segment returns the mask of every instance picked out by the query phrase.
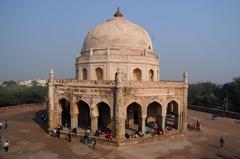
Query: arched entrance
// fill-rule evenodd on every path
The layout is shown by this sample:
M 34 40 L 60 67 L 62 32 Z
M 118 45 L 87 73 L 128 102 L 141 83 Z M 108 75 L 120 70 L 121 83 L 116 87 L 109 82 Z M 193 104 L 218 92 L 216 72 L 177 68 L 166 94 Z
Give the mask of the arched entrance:
M 162 106 L 157 102 L 153 102 L 149 104 L 147 108 L 147 123 L 156 123 L 158 126 L 159 127 L 163 126 L 162 125 Z
M 78 127 L 85 129 L 90 128 L 91 126 L 90 112 L 89 105 L 85 102 L 81 100 L 77 103 L 78 107 L 78 112 L 79 110 L 78 119 Z
M 126 121 L 125 125 L 126 123 L 126 128 L 132 130 L 140 130 L 141 126 L 141 115 L 142 111 L 141 110 L 141 106 L 137 103 L 133 102 L 135 103 L 133 103 L 129 105 L 128 104 L 127 111 L 127 117 Z
M 62 126 L 70 128 L 71 124 L 71 120 L 70 109 L 70 104 L 68 100 L 67 102 L 67 100 L 63 98 L 63 100 L 62 98 L 59 102 L 61 106 L 62 110 L 61 115 L 62 121 L 61 119 Z
M 101 102 L 97 104 L 99 114 L 98 119 L 98 128 L 102 130 L 109 129 L 111 128 L 110 124 L 111 122 L 111 118 L 110 107 L 108 106 L 109 105 L 103 102 Z
M 172 101 L 168 103 L 166 117 L 166 124 L 164 125 L 171 127 L 175 129 L 179 129 L 178 128 L 179 115 L 178 108 L 179 107 L 177 103 L 178 102 Z
M 142 77 L 141 73 L 142 74 L 140 69 L 138 68 L 137 68 L 133 70 L 133 80 L 136 81 L 141 81 L 141 75 Z

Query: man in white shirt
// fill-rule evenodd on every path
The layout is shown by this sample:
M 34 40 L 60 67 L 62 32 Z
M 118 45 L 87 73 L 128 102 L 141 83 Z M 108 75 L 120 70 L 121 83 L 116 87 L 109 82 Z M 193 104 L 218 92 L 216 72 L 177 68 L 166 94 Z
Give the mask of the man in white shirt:
M 3 147 L 6 153 L 7 151 L 8 153 L 9 145 L 10 145 L 8 141 L 9 140 L 6 140 L 3 145 Z

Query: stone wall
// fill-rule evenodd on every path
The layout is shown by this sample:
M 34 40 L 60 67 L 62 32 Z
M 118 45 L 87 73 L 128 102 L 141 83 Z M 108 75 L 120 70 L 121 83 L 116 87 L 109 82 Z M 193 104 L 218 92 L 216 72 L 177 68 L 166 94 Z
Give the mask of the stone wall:
M 218 109 L 205 107 L 201 106 L 192 105 L 188 105 L 188 109 L 193 110 L 205 112 L 213 114 L 216 114 L 220 116 L 223 116 L 235 119 L 240 119 L 240 113 L 228 111 Z
M 28 111 L 36 111 L 40 110 L 45 109 L 47 108 L 46 103 L 35 103 L 31 104 L 23 104 L 14 106 L 10 106 L 0 107 L 0 114 L 11 113 L 17 112 Z

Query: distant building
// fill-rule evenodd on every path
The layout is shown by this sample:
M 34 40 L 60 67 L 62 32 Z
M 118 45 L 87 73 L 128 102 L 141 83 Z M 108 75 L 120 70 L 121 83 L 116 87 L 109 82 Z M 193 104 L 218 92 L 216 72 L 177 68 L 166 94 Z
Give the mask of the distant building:
M 39 79 L 33 80 L 34 79 L 30 79 L 28 80 L 21 81 L 20 80 L 19 85 L 24 86 L 30 87 L 34 85 L 34 83 L 38 86 L 43 86 L 43 87 L 47 85 L 47 80 L 43 79 Z
M 33 84 L 33 80 L 23 80 L 25 81 L 21 81 L 20 80 L 19 85 L 23 86 L 26 86 L 31 87 Z
M 44 86 L 42 87 L 47 86 L 47 80 L 42 79 L 39 79 L 35 80 L 37 85 L 40 86 Z

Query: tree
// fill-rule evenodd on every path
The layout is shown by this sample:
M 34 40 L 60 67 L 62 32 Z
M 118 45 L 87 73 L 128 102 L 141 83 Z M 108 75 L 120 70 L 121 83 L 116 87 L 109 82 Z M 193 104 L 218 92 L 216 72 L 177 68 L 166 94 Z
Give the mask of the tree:
M 2 84 L 4 87 L 10 87 L 17 86 L 17 82 L 12 80 L 8 80 L 10 81 L 3 81 Z
M 219 97 L 220 87 L 217 85 L 213 83 L 209 82 L 199 82 L 201 83 L 194 84 L 190 84 L 189 87 L 189 104 L 194 105 L 198 105 L 202 106 L 213 107 L 221 105 L 222 103 L 221 99 L 219 99 Z

